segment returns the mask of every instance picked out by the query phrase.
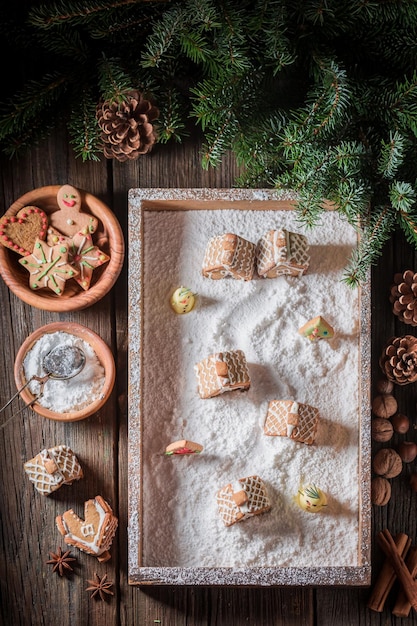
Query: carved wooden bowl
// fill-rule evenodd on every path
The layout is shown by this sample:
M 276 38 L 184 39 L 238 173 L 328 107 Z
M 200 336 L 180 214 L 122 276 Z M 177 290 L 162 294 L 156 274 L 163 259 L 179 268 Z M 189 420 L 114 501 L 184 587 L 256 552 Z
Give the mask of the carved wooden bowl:
M 73 279 L 67 281 L 62 295 L 56 295 L 52 290 L 45 288 L 36 291 L 30 288 L 28 271 L 19 263 L 20 255 L 0 244 L 0 273 L 8 287 L 15 295 L 28 304 L 39 309 L 57 312 L 75 311 L 84 309 L 96 303 L 112 288 L 120 273 L 124 259 L 124 238 L 119 222 L 108 206 L 95 196 L 81 189 L 77 189 L 81 196 L 81 211 L 98 219 L 98 227 L 92 236 L 94 244 L 101 250 L 110 257 L 109 261 L 94 269 L 90 286 L 86 291 Z M 14 217 L 24 206 L 35 206 L 43 210 L 49 218 L 55 212 L 60 210 L 57 201 L 57 195 L 60 185 L 54 185 L 35 189 L 25 194 L 15 201 L 5 213 L 6 217 Z
M 115 377 L 115 364 L 113 354 L 107 345 L 95 332 L 80 324 L 72 322 L 53 322 L 39 328 L 29 335 L 18 350 L 14 365 L 14 376 L 17 389 L 21 388 L 27 381 L 25 375 L 25 359 L 27 354 L 46 333 L 66 333 L 81 339 L 91 347 L 104 370 L 104 381 L 99 396 L 86 406 L 80 409 L 67 412 L 61 412 L 49 409 L 37 401 L 30 406 L 34 411 L 43 417 L 62 422 L 71 422 L 83 420 L 99 410 L 108 400 L 114 387 Z M 31 403 L 36 398 L 27 387 L 20 392 L 21 402 L 25 404 Z M 14 411 L 18 410 L 17 402 L 14 401 Z M 83 369 L 78 376 L 83 377 Z M 50 384 L 48 380 L 45 385 Z M 73 381 L 78 380 L 74 377 Z

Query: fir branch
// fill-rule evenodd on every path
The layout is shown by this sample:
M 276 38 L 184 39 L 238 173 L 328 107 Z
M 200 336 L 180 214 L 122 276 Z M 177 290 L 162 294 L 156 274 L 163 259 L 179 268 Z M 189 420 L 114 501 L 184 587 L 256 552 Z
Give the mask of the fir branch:
M 158 67 L 162 61 L 164 56 L 168 53 L 180 35 L 186 21 L 186 14 L 184 9 L 179 6 L 174 6 L 163 14 L 162 18 L 154 26 L 154 31 L 147 40 L 142 58 L 142 67 Z
M 377 171 L 383 178 L 392 179 L 404 161 L 405 141 L 403 136 L 397 131 L 393 132 L 390 132 L 389 138 L 389 142 L 381 141 L 381 153 L 379 158 Z
M 369 268 L 376 263 L 382 251 L 384 245 L 391 235 L 395 224 L 395 214 L 389 206 L 379 207 L 374 209 L 368 224 L 364 228 L 360 230 L 360 239 L 357 247 L 353 252 L 343 277 L 343 281 L 347 284 L 354 287 L 365 281 Z
M 0 140 L 10 135 L 17 135 L 28 130 L 29 124 L 33 124 L 35 118 L 43 111 L 52 107 L 66 90 L 67 80 L 67 75 L 56 73 L 50 75 L 48 74 L 38 81 L 29 82 L 26 86 L 25 90 L 15 95 L 13 102 L 8 103 L 8 107 L 4 106 L 3 111 L 0 115 Z
M 81 106 L 73 110 L 68 123 L 68 129 L 70 133 L 70 142 L 74 147 L 76 157 L 80 157 L 84 163 L 89 160 L 100 161 L 99 154 L 101 153 L 99 128 L 95 118 L 96 108 L 96 102 L 91 90 L 85 90 L 80 94 Z
M 398 221 L 404 233 L 406 238 L 410 245 L 417 249 L 417 214 L 416 207 L 413 207 L 413 210 L 409 212 L 405 211 L 401 211 L 398 216 Z
M 102 59 L 98 66 L 98 83 L 103 99 L 108 101 L 121 102 L 126 98 L 126 92 L 137 86 L 132 84 L 132 77 L 124 71 L 119 59 L 112 58 L 108 58 L 103 55 Z
M 395 181 L 390 185 L 389 196 L 392 206 L 398 213 L 405 214 L 410 212 L 415 205 L 416 199 L 416 193 L 411 184 L 403 181 Z
M 114 11 L 122 7 L 129 5 L 158 4 L 157 3 L 165 4 L 170 2 L 170 0 L 90 0 L 84 2 L 66 2 L 63 0 L 51 5 L 43 5 L 31 9 L 28 18 L 28 23 L 38 28 L 45 29 L 49 29 L 67 23 L 74 25 L 84 24 L 94 19 L 103 12 L 110 11 Z

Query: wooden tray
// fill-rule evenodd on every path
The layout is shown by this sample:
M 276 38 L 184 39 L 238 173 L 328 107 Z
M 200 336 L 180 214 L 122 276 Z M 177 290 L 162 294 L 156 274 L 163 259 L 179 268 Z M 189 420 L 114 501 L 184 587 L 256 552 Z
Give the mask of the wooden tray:
M 330 212 L 323 225 L 307 233 L 311 252 L 311 265 L 306 276 L 243 281 L 200 279 L 202 256 L 211 231 L 233 232 L 255 242 L 265 223 L 304 232 L 295 219 L 293 196 L 270 190 L 216 189 L 131 189 L 129 197 L 129 583 L 141 585 L 369 585 L 371 575 L 370 424 L 370 277 L 358 292 L 346 286 L 339 298 L 340 278 L 357 236 L 346 241 L 335 226 L 338 215 Z M 201 401 L 189 375 L 202 350 L 231 344 L 237 338 L 242 341 L 251 374 L 252 384 L 249 392 L 236 392 Z M 320 407 L 321 421 L 316 441 L 310 448 L 281 437 L 265 437 L 260 422 L 265 402 L 273 397 L 300 393 L 304 396 L 291 398 Z M 272 512 L 225 528 L 216 512 L 216 491 L 232 480 L 249 474 L 251 469 L 263 477 L 272 493 Z M 314 515 L 300 510 L 291 497 L 302 479 L 293 472 L 301 463 L 322 489 L 330 485 L 328 511 Z M 333 302 L 332 309 L 313 311 L 335 322 L 336 339 L 311 343 L 295 331 L 315 307 L 328 301 Z M 169 297 L 174 289 L 184 284 L 193 289 L 201 282 L 195 310 L 179 317 L 169 308 Z M 204 444 L 204 452 L 196 458 L 174 458 L 164 456 L 165 446 L 182 437 Z M 255 308 L 259 298 L 261 309 L 276 307 L 276 316 L 268 313 L 261 323 L 242 333 L 242 319 Z M 246 311 L 223 315 L 230 300 L 241 290 L 243 295 L 238 308 Z M 299 362 L 306 349 L 311 350 L 311 366 L 303 369 Z M 238 427 L 243 450 L 237 449 L 233 433 Z M 352 385 L 352 404 L 342 401 Z M 335 491 L 332 475 L 342 491 Z M 237 413 L 246 416 L 234 424 Z M 277 359 L 275 341 L 280 351 Z

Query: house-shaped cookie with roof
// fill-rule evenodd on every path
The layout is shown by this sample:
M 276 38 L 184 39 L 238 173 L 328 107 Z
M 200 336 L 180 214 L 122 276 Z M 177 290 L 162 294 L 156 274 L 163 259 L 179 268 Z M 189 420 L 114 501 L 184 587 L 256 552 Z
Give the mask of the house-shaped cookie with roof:
M 257 272 L 260 277 L 267 278 L 274 278 L 281 275 L 300 276 L 304 274 L 307 270 L 310 262 L 309 249 L 307 238 L 300 234 L 291 232 L 283 228 L 276 230 L 271 230 L 264 234 L 258 243 L 256 250 L 256 258 Z
M 249 389 L 251 382 L 245 355 L 241 350 L 218 352 L 209 356 L 194 366 L 198 383 L 198 391 L 201 398 L 205 399 L 213 397 L 228 391 L 239 389 L 243 391 Z
M 252 279 L 255 268 L 255 257 L 256 245 L 237 235 L 230 233 L 216 236 L 210 239 L 207 245 L 203 262 L 202 272 L 204 277 L 218 280 L 227 277 L 247 281 Z

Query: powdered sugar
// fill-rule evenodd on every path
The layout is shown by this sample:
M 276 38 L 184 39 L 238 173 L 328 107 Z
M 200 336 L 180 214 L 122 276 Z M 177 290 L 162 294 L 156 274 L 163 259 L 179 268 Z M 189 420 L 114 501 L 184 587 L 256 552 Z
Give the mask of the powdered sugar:
M 143 487 L 142 564 L 147 567 L 325 567 L 358 566 L 360 558 L 360 481 L 359 448 L 360 433 L 359 358 L 360 305 L 357 291 L 341 282 L 343 269 L 356 240 L 356 232 L 335 213 L 326 214 L 321 227 L 306 232 L 297 223 L 293 212 L 286 211 L 228 210 L 144 211 L 143 292 L 143 410 L 142 414 L 143 436 L 142 481 Z M 231 231 L 255 243 L 268 229 L 281 227 L 307 235 L 310 245 L 311 262 L 308 273 L 303 277 L 256 278 L 248 282 L 229 279 L 215 281 L 201 277 L 201 264 L 209 237 Z M 242 349 L 248 362 L 252 385 L 248 392 L 231 392 L 205 401 L 198 397 L 194 364 L 215 351 Z M 272 504 L 271 512 L 227 528 L 223 525 L 216 508 L 216 493 L 225 484 L 256 473 L 265 481 Z M 315 443 L 309 447 L 286 438 L 265 436 L 262 429 L 270 399 L 289 399 L 318 407 L 321 417 Z M 328 494 L 328 508 L 316 516 L 300 510 L 293 501 L 301 482 L 314 482 Z M 298 328 L 314 316 L 321 315 L 336 329 L 335 339 L 312 342 L 298 335 Z M 169 304 L 170 295 L 181 284 L 198 293 L 196 308 L 186 315 L 175 315 Z M 186 437 L 205 446 L 200 456 L 164 457 L 163 453 L 167 443 Z
M 44 357 L 52 350 L 58 346 L 68 346 L 81 348 L 86 358 L 85 364 L 81 372 L 75 376 L 66 380 L 58 380 L 50 377 L 44 387 L 42 396 L 36 402 L 52 411 L 63 413 L 81 410 L 99 398 L 104 384 L 104 369 L 92 347 L 84 340 L 69 333 L 59 331 L 52 333 L 46 333 L 40 337 L 26 355 L 23 362 L 24 373 L 27 381 L 34 375 L 41 377 L 47 373 L 42 366 Z M 40 390 L 38 381 L 32 381 L 29 386 L 31 393 L 36 396 Z M 69 369 L 63 364 L 60 371 L 64 372 Z

